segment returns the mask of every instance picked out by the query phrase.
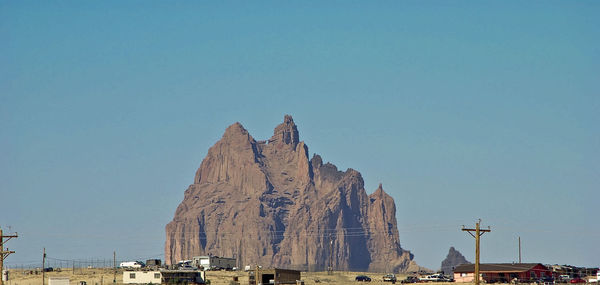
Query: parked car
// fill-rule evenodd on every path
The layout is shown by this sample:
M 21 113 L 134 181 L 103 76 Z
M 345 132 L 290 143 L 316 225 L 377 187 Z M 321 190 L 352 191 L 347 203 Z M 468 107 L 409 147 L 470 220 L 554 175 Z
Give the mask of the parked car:
M 570 283 L 574 284 L 577 283 L 586 283 L 586 280 L 582 279 L 578 277 L 576 278 L 574 278 L 570 280 Z
M 194 267 L 189 265 L 182 265 L 184 266 L 180 266 L 179 269 L 182 270 L 193 270 L 198 269 Z
M 407 276 L 406 279 L 405 279 L 400 282 L 405 284 L 408 283 L 416 283 L 420 280 L 417 277 L 413 276 Z
M 425 276 L 419 278 L 419 281 L 426 282 L 449 282 L 449 279 L 447 278 L 442 274 L 434 274 Z
M 600 272 L 599 270 L 594 278 L 591 278 L 587 281 L 590 283 L 595 283 L 600 282 Z
M 355 281 L 362 282 L 371 282 L 371 278 L 367 276 L 363 275 L 358 275 L 360 276 L 356 276 Z
M 396 282 L 397 280 L 395 275 L 393 274 L 387 274 L 383 276 L 383 281 L 386 282 Z
M 554 281 L 557 283 L 568 283 L 571 279 L 570 275 L 568 275 L 564 274 L 566 275 L 561 275 L 557 278 L 558 279 Z
M 554 284 L 555 281 L 553 277 L 549 276 L 544 276 L 546 277 L 540 277 L 542 278 L 538 279 L 536 283 L 540 284 L 544 284 L 549 285 Z

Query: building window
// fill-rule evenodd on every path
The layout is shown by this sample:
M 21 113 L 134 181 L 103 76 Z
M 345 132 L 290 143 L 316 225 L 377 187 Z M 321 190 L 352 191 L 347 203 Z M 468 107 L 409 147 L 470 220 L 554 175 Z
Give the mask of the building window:
M 466 277 L 467 275 L 467 273 L 461 273 L 460 276 L 462 277 Z
M 130 273 L 130 279 L 135 279 L 135 273 Z
M 156 279 L 160 279 L 161 278 L 160 273 L 154 273 L 154 278 Z

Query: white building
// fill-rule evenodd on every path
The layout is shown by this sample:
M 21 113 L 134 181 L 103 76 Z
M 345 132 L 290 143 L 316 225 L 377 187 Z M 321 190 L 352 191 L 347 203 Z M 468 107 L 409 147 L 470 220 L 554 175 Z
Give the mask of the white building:
M 52 277 L 48 278 L 48 284 L 51 285 L 69 285 L 70 283 L 70 279 L 67 277 Z
M 151 270 L 144 271 L 140 270 L 130 271 L 123 271 L 123 284 L 168 284 L 181 282 L 188 284 L 204 284 L 205 276 L 205 272 L 198 270 L 168 270 L 162 269 L 159 271 L 155 270 L 149 271 Z
M 162 276 L 160 271 L 123 271 L 123 284 L 148 284 L 150 283 L 155 284 L 161 284 L 161 278 Z

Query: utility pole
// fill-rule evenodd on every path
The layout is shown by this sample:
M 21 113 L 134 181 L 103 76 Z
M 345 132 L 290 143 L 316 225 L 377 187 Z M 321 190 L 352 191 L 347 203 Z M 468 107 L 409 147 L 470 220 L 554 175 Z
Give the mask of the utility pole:
M 3 231 L 0 227 L 0 275 L 2 275 L 0 279 L 0 285 L 3 285 L 3 277 L 4 272 L 3 269 L 4 259 L 9 255 L 13 253 L 15 253 L 15 251 L 11 251 L 7 248 L 5 252 L 4 247 L 4 243 L 12 238 L 17 238 L 19 234 L 15 233 L 14 235 L 3 235 Z
M 257 262 L 256 266 L 255 279 L 255 285 L 262 285 L 262 280 L 261 280 L 259 284 L 259 280 L 260 272 L 259 274 L 260 267 Z M 261 278 L 262 279 L 262 275 Z
M 45 248 L 43 248 L 43 253 L 42 270 L 42 285 L 46 284 L 45 283 L 45 263 L 46 255 Z
M 480 283 L 479 276 L 480 254 L 480 236 L 487 232 L 491 232 L 491 230 L 488 226 L 488 229 L 480 229 L 480 226 L 481 220 L 480 218 L 476 224 L 476 228 L 474 229 L 468 229 L 463 226 L 462 231 L 467 231 L 470 235 L 474 237 L 476 241 L 476 252 L 475 273 L 475 285 L 479 285 Z M 475 234 L 472 233 L 475 232 Z
M 329 256 L 328 274 L 328 275 L 332 275 L 333 273 L 333 238 L 331 234 L 329 236 L 330 241 Z
M 113 278 L 113 284 L 116 284 L 116 271 L 117 273 L 116 264 L 116 251 L 114 251 L 113 254 L 113 267 L 114 271 Z
M 521 243 L 520 236 L 518 237 L 519 253 L 519 264 L 522 263 L 521 258 Z

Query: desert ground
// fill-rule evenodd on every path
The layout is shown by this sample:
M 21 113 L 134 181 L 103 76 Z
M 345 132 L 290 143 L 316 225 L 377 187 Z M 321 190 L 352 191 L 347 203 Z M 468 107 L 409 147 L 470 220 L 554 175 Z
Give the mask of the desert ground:
M 122 284 L 122 270 L 118 270 L 115 275 L 113 269 L 76 269 L 75 272 L 70 268 L 66 268 L 58 272 L 45 272 L 46 284 L 48 284 L 48 277 L 70 277 L 70 285 L 79 285 L 79 281 L 84 281 L 89 285 L 109 285 L 113 283 L 113 276 L 117 276 L 116 277 L 116 284 Z M 362 284 L 362 282 L 355 282 L 354 279 L 357 275 L 368 275 L 373 281 L 366 284 L 392 284 L 388 282 L 384 283 L 382 280 L 384 273 L 356 272 L 335 271 L 330 275 L 326 272 L 301 272 L 302 279 L 307 284 Z M 33 270 L 24 270 L 12 269 L 9 274 L 9 280 L 5 282 L 5 285 L 42 285 L 42 274 Z M 206 271 L 206 278 L 211 281 L 211 284 L 221 284 L 228 285 L 237 276 L 240 284 L 248 284 L 248 273 L 241 271 Z M 407 276 L 403 274 L 396 274 L 399 281 Z M 442 283 L 435 284 L 442 285 Z

